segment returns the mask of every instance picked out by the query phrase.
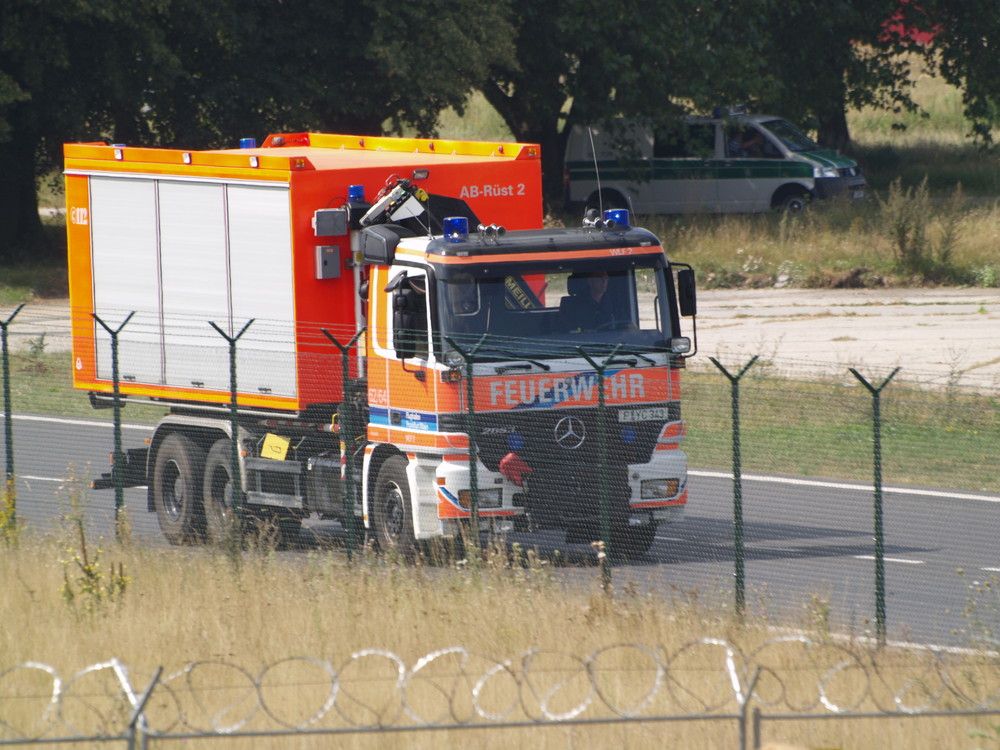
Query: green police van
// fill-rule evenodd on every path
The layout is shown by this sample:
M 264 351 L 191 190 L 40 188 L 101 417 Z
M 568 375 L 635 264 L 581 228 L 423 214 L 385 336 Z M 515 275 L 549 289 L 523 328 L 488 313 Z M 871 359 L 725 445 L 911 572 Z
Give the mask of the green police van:
M 667 214 L 701 212 L 751 213 L 779 209 L 799 211 L 811 201 L 841 195 L 863 199 L 867 185 L 857 162 L 834 151 L 821 148 L 794 125 L 778 116 L 738 113 L 724 117 L 687 117 L 659 130 L 621 118 L 605 125 L 575 126 L 568 139 L 565 161 L 565 180 L 570 207 L 627 208 L 638 214 Z

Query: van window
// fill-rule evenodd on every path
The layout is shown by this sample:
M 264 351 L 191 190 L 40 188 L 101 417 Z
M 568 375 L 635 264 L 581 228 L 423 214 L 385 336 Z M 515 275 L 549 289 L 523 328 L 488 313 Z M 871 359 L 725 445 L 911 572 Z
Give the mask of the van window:
M 792 152 L 805 152 L 818 150 L 819 146 L 792 124 L 782 119 L 775 119 L 760 124 L 773 134 Z
M 657 132 L 654 143 L 654 158 L 714 158 L 715 146 L 715 127 L 713 123 L 684 123 L 680 129 L 675 131 L 667 130 Z

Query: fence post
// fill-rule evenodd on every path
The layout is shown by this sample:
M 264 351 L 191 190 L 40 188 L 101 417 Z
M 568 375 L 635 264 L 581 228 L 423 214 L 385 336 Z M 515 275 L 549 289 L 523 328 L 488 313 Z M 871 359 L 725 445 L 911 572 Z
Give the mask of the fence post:
M 4 506 L 0 511 L 6 514 L 9 506 L 9 514 L 4 524 L 5 528 L 16 529 L 16 485 L 14 471 L 12 413 L 10 383 L 8 328 L 10 324 L 26 303 L 21 303 L 5 321 L 0 322 L 0 337 L 2 337 L 2 347 L 0 347 L 0 357 L 2 355 L 4 412 L 5 418 L 5 444 L 6 460 L 5 469 L 6 473 L 5 488 L 3 496 Z
M 874 534 L 875 556 L 876 633 L 879 646 L 884 646 L 886 639 L 886 613 L 885 590 L 883 513 L 881 459 L 881 425 L 880 402 L 881 391 L 885 388 L 901 368 L 897 366 L 879 386 L 873 386 L 855 368 L 848 368 L 856 378 L 872 395 L 874 490 Z
M 739 391 L 739 384 L 742 377 L 757 360 L 760 355 L 755 355 L 734 377 L 715 357 L 709 357 L 713 364 L 729 379 L 731 386 L 732 450 L 733 456 L 733 498 L 734 502 L 733 521 L 734 526 L 735 604 L 738 619 L 742 623 L 745 612 L 745 557 L 743 529 L 740 426 Z
M 345 489 L 343 499 L 343 504 L 348 541 L 347 556 L 350 562 L 356 549 L 355 508 L 356 490 L 353 467 L 353 436 L 356 428 L 353 404 L 348 390 L 349 378 L 349 363 L 348 354 L 365 330 L 363 326 L 346 345 L 340 344 L 338 340 L 325 329 L 321 329 L 322 333 L 338 348 L 342 356 L 342 382 L 343 400 L 341 406 L 342 419 L 340 429 L 345 459 L 344 473 Z
M 761 674 L 761 668 L 758 666 L 755 670 L 748 686 L 745 694 L 740 702 L 739 737 L 739 750 L 746 750 L 747 746 L 747 732 L 748 716 L 750 703 L 754 696 L 754 691 Z M 756 732 L 756 715 L 754 725 Z M 754 744 L 754 750 L 758 747 Z M 759 736 L 755 739 L 759 740 Z
M 474 404 L 474 357 L 487 339 L 489 334 L 483 334 L 471 350 L 466 351 L 448 336 L 443 337 L 451 345 L 464 361 L 466 370 L 467 418 L 467 425 L 469 437 L 470 492 L 470 535 L 475 551 L 475 561 L 479 562 L 480 541 L 479 528 L 478 465 L 478 437 Z
M 576 350 L 597 372 L 599 432 L 598 441 L 599 499 L 600 503 L 600 525 L 601 537 L 604 547 L 601 560 L 602 578 L 602 586 L 606 592 L 611 592 L 611 575 L 610 556 L 614 550 L 610 530 L 610 501 L 607 475 L 608 471 L 607 446 L 607 423 L 605 391 L 605 373 L 607 368 L 613 361 L 623 344 L 618 343 L 612 350 L 603 363 L 599 364 L 588 355 L 580 345 Z
M 153 676 L 149 685 L 139 700 L 132 713 L 126 732 L 128 750 L 136 750 L 136 735 L 141 734 L 141 748 L 147 748 L 147 736 L 145 732 L 143 713 L 145 707 L 152 695 L 153 691 L 158 683 L 163 671 L 163 667 L 159 666 Z
M 234 516 L 234 527 L 231 541 L 235 545 L 239 537 L 238 530 L 242 524 L 243 502 L 243 491 L 239 465 L 238 429 L 237 376 L 236 344 L 255 320 L 251 318 L 235 337 L 231 337 L 222 330 L 215 322 L 209 321 L 209 325 L 213 327 L 227 342 L 229 346 L 230 374 L 230 425 L 231 433 L 230 470 L 232 478 L 231 500 Z
M 122 449 L 121 416 L 120 385 L 118 362 L 118 337 L 121 331 L 134 315 L 136 311 L 132 311 L 117 328 L 113 329 L 95 313 L 90 313 L 95 321 L 101 325 L 110 336 L 111 344 L 113 399 L 114 448 L 112 474 L 115 492 L 115 521 L 116 537 L 121 539 L 124 529 L 124 484 L 124 478 L 123 473 L 125 465 Z

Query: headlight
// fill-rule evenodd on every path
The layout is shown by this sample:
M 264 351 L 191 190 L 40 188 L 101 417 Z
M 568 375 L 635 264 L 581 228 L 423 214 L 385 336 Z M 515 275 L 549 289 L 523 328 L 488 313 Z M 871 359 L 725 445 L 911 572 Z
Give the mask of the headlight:
M 670 339 L 669 344 L 671 352 L 675 354 L 685 354 L 691 352 L 691 341 L 689 337 L 676 337 Z
M 478 490 L 479 508 L 499 508 L 502 504 L 502 489 Z M 471 490 L 463 490 L 458 493 L 459 503 L 464 510 L 471 510 Z
M 640 493 L 641 499 L 646 500 L 660 499 L 673 497 L 678 493 L 680 484 L 679 479 L 675 478 L 665 478 L 661 479 L 653 479 L 640 481 Z
M 840 176 L 837 167 L 814 167 L 814 178 L 835 178 Z

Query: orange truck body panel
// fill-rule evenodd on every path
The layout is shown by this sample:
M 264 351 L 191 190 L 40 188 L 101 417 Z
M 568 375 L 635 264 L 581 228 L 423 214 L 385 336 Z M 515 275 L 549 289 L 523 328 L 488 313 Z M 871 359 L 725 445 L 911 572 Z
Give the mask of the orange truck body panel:
M 96 144 L 68 144 L 64 146 L 75 388 L 101 392 L 112 391 L 110 337 L 94 317 L 95 313 L 114 331 L 132 311 L 138 314 L 118 333 L 120 389 L 124 395 L 224 404 L 230 400 L 227 342 L 208 325 L 212 320 L 234 337 L 252 318 L 253 322 L 236 346 L 240 354 L 238 401 L 241 406 L 297 410 L 342 399 L 340 352 L 325 338 L 324 329 L 345 343 L 364 322 L 357 319 L 357 276 L 352 271 L 350 237 L 317 237 L 312 225 L 315 211 L 345 204 L 349 185 L 362 185 L 369 201 L 393 176 L 408 177 L 417 169 L 429 170 L 420 186 L 430 193 L 463 198 L 481 220 L 515 229 L 539 228 L 542 222 L 541 171 L 538 145 L 298 133 L 269 136 L 259 148 L 191 151 Z M 331 247 L 341 267 L 336 278 L 317 278 L 317 247 Z

